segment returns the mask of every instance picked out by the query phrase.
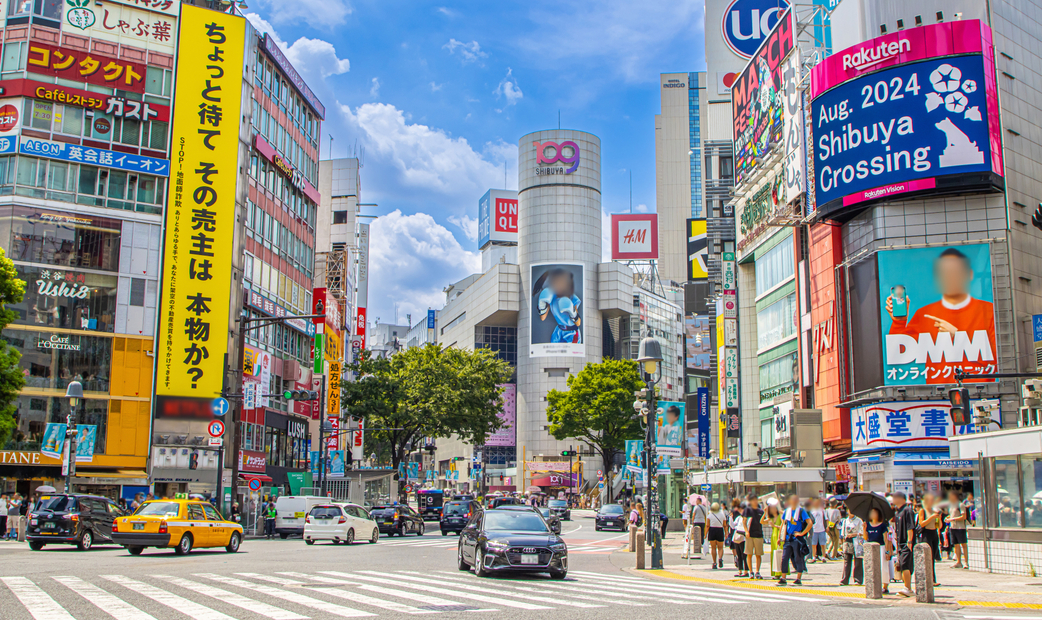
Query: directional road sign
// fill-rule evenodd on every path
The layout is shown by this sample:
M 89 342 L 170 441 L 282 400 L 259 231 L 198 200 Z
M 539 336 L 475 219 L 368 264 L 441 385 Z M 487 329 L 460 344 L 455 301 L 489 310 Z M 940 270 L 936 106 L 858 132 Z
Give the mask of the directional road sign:
M 214 415 L 219 417 L 224 415 L 230 411 L 230 405 L 228 400 L 222 397 L 218 397 L 213 400 L 211 404 L 211 408 Z
M 223 422 L 219 420 L 214 420 L 209 423 L 207 428 L 208 432 L 211 437 L 217 438 L 222 436 L 225 430 L 225 426 Z

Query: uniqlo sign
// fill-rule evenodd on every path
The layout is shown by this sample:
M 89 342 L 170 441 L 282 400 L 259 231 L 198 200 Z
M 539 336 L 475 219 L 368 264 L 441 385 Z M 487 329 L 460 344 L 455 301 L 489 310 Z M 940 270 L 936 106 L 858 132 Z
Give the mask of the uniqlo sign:
M 518 231 L 517 219 L 518 209 L 518 199 L 495 198 L 495 213 L 494 226 L 496 232 L 512 233 L 516 235 Z
M 479 200 L 478 223 L 478 247 L 482 248 L 492 242 L 510 245 L 518 242 L 518 192 L 508 190 L 490 190 Z
M 611 214 L 612 250 L 612 260 L 647 259 L 658 259 L 657 214 L 651 213 L 644 214 Z

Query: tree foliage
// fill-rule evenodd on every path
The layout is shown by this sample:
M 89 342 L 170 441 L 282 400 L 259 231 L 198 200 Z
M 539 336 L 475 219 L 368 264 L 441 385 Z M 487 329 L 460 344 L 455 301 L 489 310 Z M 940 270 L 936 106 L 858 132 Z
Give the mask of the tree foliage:
M 588 364 L 577 374 L 570 374 L 567 379 L 568 391 L 551 390 L 547 395 L 547 416 L 550 434 L 557 440 L 573 438 L 584 443 L 601 455 L 604 471 L 609 471 L 617 454 L 622 453 L 627 439 L 641 439 L 643 435 L 639 421 L 633 409 L 634 393 L 644 387 L 635 361 L 606 359 L 601 362 Z
M 499 417 L 502 407 L 500 384 L 510 381 L 510 366 L 489 350 L 481 349 L 473 351 L 428 344 L 422 347 L 406 349 L 388 358 L 367 358 L 349 367 L 359 379 L 343 383 L 342 400 L 350 415 L 365 420 L 365 447 L 367 454 L 388 455 L 395 471 L 411 450 L 421 447 L 423 438 L 443 438 L 454 436 L 465 442 L 480 445 L 504 423 Z
M 10 437 L 15 425 L 14 420 L 15 402 L 25 383 L 23 372 L 19 365 L 20 353 L 0 339 L 0 447 L 4 446 Z M 24 296 L 26 283 L 18 278 L 14 263 L 5 256 L 4 248 L 0 247 L 0 331 L 16 318 L 14 311 L 8 309 L 6 305 L 21 302 Z

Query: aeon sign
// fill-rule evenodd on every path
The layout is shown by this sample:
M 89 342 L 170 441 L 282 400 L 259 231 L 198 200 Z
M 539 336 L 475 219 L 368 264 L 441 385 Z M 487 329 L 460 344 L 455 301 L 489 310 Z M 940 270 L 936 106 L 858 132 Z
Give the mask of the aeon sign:
M 564 141 L 559 144 L 551 141 L 539 142 L 534 140 L 533 144 L 536 149 L 537 176 L 561 174 L 571 174 L 577 169 L 580 161 L 580 151 L 578 145 L 571 141 Z M 558 162 L 572 165 L 567 169 L 562 166 L 556 167 L 550 167 Z
M 735 53 L 744 58 L 751 58 L 777 23 L 779 17 L 788 7 L 789 3 L 785 0 L 734 0 L 723 14 L 722 28 L 725 42 Z

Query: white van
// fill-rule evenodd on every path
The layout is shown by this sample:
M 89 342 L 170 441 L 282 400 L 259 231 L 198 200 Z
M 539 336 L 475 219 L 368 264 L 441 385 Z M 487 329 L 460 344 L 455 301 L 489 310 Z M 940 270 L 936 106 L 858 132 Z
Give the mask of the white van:
M 305 520 L 306 516 L 315 505 L 329 503 L 331 499 L 318 496 L 281 496 L 276 499 L 276 518 L 275 531 L 283 540 L 291 536 L 302 536 L 304 532 Z

